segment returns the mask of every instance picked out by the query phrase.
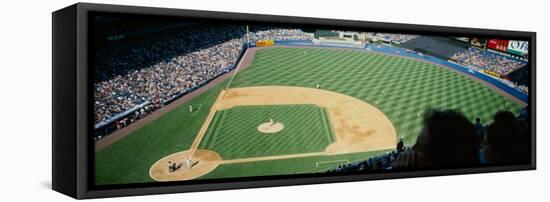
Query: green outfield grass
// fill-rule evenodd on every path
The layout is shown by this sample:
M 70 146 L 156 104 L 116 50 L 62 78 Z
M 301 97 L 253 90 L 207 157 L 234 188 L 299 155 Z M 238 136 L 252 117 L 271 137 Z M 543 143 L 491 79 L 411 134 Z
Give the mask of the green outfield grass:
M 239 73 L 230 87 L 262 86 L 273 85 L 313 87 L 318 82 L 323 89 L 334 91 L 358 98 L 372 104 L 378 101 L 381 105 L 380 109 L 387 115 L 394 125 L 398 135 L 404 136 L 407 144 L 414 143 L 422 125 L 418 114 L 430 108 L 458 109 L 472 120 L 476 117 L 480 117 L 483 123 L 489 123 L 493 114 L 499 110 L 508 109 L 516 114 L 521 106 L 509 100 L 492 89 L 477 81 L 442 67 L 409 59 L 362 51 L 325 49 L 307 49 L 307 55 L 303 54 L 305 48 L 272 48 L 258 51 L 251 66 Z M 95 154 L 95 164 L 96 184 L 117 184 L 147 182 L 153 182 L 147 172 L 153 163 L 169 154 L 188 149 L 205 119 L 222 86 L 228 85 L 224 83 L 189 101 L 194 105 L 202 104 L 201 109 L 191 114 L 187 110 L 187 103 L 173 111 Z M 285 174 L 308 172 L 316 172 L 318 168 L 313 167 L 314 162 L 344 159 L 365 159 L 380 152 L 363 153 L 276 160 L 247 163 L 221 165 L 212 172 L 200 178 L 236 177 L 241 176 Z M 211 147 L 217 152 L 229 157 L 264 155 L 253 149 L 231 147 L 242 139 L 238 137 L 228 143 L 229 148 L 220 147 L 222 142 L 210 143 L 211 140 L 200 146 Z M 223 139 L 222 135 L 208 134 L 206 138 Z M 283 143 L 275 140 L 260 148 L 271 148 L 272 143 Z M 316 144 L 315 149 L 321 148 L 322 143 Z M 309 132 L 301 135 L 311 135 Z M 314 141 L 323 139 L 318 137 Z M 510 103 L 507 109 L 506 103 Z
M 199 147 L 203 149 L 209 149 L 218 152 L 224 160 L 231 159 L 253 157 L 283 155 L 324 151 L 327 146 L 335 140 L 332 131 L 329 125 L 326 110 L 316 105 L 270 105 L 266 106 L 238 106 L 228 109 L 216 112 L 216 113 Z M 257 129 L 258 125 L 269 121 L 270 118 L 284 125 L 284 129 L 278 133 L 270 134 L 261 133 Z
M 377 101 L 381 104 L 380 108 L 389 118 L 395 126 L 397 134 L 405 137 L 406 144 L 414 144 L 421 127 L 421 119 L 417 115 L 429 108 L 452 109 L 457 109 L 461 111 L 471 120 L 480 117 L 483 123 L 490 123 L 495 112 L 507 109 L 517 114 L 522 107 L 499 94 L 493 89 L 468 77 L 439 66 L 410 59 L 363 51 L 328 49 L 307 49 L 307 54 L 303 55 L 305 48 L 274 48 L 258 50 L 251 66 L 238 74 L 231 85 L 233 87 L 261 86 L 270 85 L 313 87 L 318 83 L 325 89 L 341 93 L 358 98 L 374 105 Z M 506 109 L 506 102 L 510 103 Z

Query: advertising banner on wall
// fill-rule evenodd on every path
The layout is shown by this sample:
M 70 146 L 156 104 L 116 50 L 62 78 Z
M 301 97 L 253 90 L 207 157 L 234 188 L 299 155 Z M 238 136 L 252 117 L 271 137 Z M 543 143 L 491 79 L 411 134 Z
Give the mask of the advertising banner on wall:
M 528 53 L 528 41 L 509 40 L 489 39 L 487 43 L 487 48 L 496 50 L 498 51 L 516 55 L 521 56 L 526 56 Z
M 491 39 L 490 38 L 487 42 L 487 48 L 497 50 L 502 52 L 506 52 L 508 47 L 509 40 Z
M 275 45 L 275 41 L 273 40 L 260 40 L 256 42 L 256 46 L 258 47 L 267 46 L 271 46 Z
M 507 47 L 507 52 L 518 55 L 524 56 L 528 54 L 528 42 L 526 41 L 522 41 L 510 40 Z

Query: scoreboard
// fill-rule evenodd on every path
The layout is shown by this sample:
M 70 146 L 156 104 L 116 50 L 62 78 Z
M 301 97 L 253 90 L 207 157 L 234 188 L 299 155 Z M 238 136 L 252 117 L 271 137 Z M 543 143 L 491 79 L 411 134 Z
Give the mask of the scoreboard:
M 512 40 L 490 39 L 487 42 L 487 48 L 516 55 L 522 56 L 526 56 L 528 53 L 528 42 L 526 41 Z

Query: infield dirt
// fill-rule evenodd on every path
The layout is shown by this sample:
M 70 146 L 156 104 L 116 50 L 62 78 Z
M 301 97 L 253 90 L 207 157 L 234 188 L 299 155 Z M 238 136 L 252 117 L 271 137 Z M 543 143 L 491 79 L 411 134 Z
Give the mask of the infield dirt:
M 320 156 L 331 158 L 339 155 L 334 154 L 352 155 L 359 154 L 359 152 L 380 151 L 394 148 L 397 140 L 396 130 L 414 131 L 414 124 L 407 128 L 400 119 L 402 113 L 398 113 L 394 111 L 407 111 L 417 102 L 404 102 L 399 104 L 406 107 L 391 111 L 385 108 L 385 114 L 367 102 L 366 96 L 370 90 L 366 88 L 364 94 L 349 94 L 356 97 L 345 95 L 342 85 L 331 88 L 342 93 L 314 88 L 315 83 L 304 83 L 304 77 L 296 77 L 303 80 L 286 77 L 284 81 L 293 79 L 303 87 L 281 86 L 289 83 L 281 82 L 257 82 L 263 80 L 259 79 L 242 83 L 237 78 L 237 88 L 229 88 L 222 97 L 220 104 L 214 104 L 212 108 L 204 106 L 204 110 L 218 111 L 240 105 L 273 105 L 314 104 L 327 109 L 327 113 L 335 138 L 335 142 L 327 146 L 325 150 L 306 153 L 294 153 L 287 155 L 279 155 L 221 159 L 221 154 L 226 154 L 219 151 L 202 149 L 198 146 L 204 136 L 194 131 L 187 134 L 189 145 L 194 138 L 191 148 L 187 145 L 170 150 L 162 144 L 155 145 L 156 150 L 169 152 L 158 155 L 154 155 L 147 161 L 141 161 L 133 164 L 138 165 L 144 164 L 143 168 L 131 170 L 114 163 L 108 171 L 115 170 L 120 172 L 104 172 L 110 173 L 114 176 L 123 176 L 127 173 L 138 173 L 148 178 L 146 169 L 150 168 L 148 175 L 154 180 L 161 181 L 189 180 L 210 174 L 225 177 L 227 171 L 226 167 L 235 167 L 234 172 L 241 172 L 239 163 L 251 163 L 260 161 L 270 164 L 270 160 L 287 159 Z M 147 117 L 96 142 L 96 150 L 100 150 L 137 129 L 175 109 L 201 94 L 229 79 L 235 71 L 221 76 L 196 91 L 157 111 Z M 167 160 L 181 161 L 190 156 L 199 162 L 193 169 L 182 169 L 177 172 L 167 173 Z M 273 47 L 248 49 L 246 53 L 239 63 L 241 70 L 250 64 L 257 50 L 274 48 Z M 277 71 L 255 71 L 261 74 L 248 74 L 258 78 L 263 74 L 268 76 Z M 266 63 L 251 67 L 248 71 L 267 67 Z M 507 95 L 490 84 L 481 81 L 485 85 L 497 90 L 501 95 Z M 418 110 L 411 110 L 410 114 L 415 114 L 416 119 Z M 441 101 L 445 107 L 454 106 Z M 315 49 L 334 49 L 323 47 L 315 47 Z M 376 99 L 370 99 L 369 103 L 374 103 Z M 206 131 L 208 124 L 200 130 Z M 413 134 L 400 131 L 399 134 Z M 383 54 L 373 53 L 373 55 L 385 55 Z M 322 85 L 328 89 L 329 85 Z M 401 92 L 399 89 L 392 92 Z M 423 63 L 430 63 L 425 61 L 419 61 Z M 154 161 L 158 161 L 151 167 Z M 157 135 L 153 133 L 147 135 Z M 178 140 L 174 140 L 180 145 Z M 287 59 L 278 61 L 283 62 Z M 229 166 L 225 164 L 234 164 Z M 465 73 L 455 72 L 461 74 Z
M 213 116 L 215 111 L 228 109 L 237 106 L 315 104 L 326 109 L 329 114 L 329 120 L 337 140 L 326 148 L 324 152 L 307 153 L 247 158 L 224 160 L 214 151 L 197 149 L 197 146 L 201 141 L 208 126 L 209 119 L 204 123 L 191 148 L 185 151 L 170 155 L 156 162 L 150 169 L 150 174 L 153 179 L 163 181 L 192 179 L 203 175 L 211 171 L 220 164 L 239 163 L 267 160 L 302 157 L 318 155 L 329 155 L 360 152 L 390 149 L 395 147 L 397 138 L 395 130 L 390 120 L 377 108 L 363 101 L 353 97 L 331 91 L 312 88 L 281 86 L 259 86 L 228 89 L 221 92 L 212 108 L 209 116 Z M 168 160 L 177 161 L 189 157 L 199 160 L 197 168 L 185 169 L 171 173 L 167 172 L 166 164 Z M 214 156 L 218 158 L 209 158 Z

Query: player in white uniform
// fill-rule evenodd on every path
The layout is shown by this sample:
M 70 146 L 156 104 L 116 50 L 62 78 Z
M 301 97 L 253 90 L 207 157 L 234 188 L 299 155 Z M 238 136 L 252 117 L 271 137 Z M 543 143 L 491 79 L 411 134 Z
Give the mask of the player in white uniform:
M 186 168 L 191 168 L 193 165 L 192 159 L 191 158 L 187 158 L 185 161 L 186 165 Z

